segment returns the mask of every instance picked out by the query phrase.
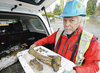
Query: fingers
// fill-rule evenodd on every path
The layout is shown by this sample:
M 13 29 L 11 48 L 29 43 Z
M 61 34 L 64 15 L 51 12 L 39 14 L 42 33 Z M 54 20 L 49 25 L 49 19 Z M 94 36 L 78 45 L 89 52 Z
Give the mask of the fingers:
M 29 47 L 32 48 L 38 47 L 37 46 L 37 44 L 33 44 Z
M 76 73 L 76 70 L 72 70 L 68 73 Z

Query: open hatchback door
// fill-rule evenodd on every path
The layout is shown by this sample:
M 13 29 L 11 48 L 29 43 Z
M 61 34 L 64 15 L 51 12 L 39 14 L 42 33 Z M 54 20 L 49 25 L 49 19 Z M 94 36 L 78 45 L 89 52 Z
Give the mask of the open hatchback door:
M 41 11 L 42 6 L 43 7 L 47 8 L 48 7 L 57 0 L 8 0 L 10 1 L 6 0 L 0 0 L 0 10 L 1 10 L 5 11 L 3 10 L 11 11 L 19 11 L 19 12 L 23 11 L 21 12 L 26 11 L 30 11 L 33 12 L 31 11 L 36 12 Z
M 20 64 L 17 58 L 16 54 L 20 51 L 24 50 L 29 49 L 30 45 L 31 45 L 38 40 L 52 34 L 50 25 L 48 25 L 48 23 L 46 19 L 41 15 L 41 11 L 44 10 L 45 12 L 45 8 L 49 7 L 55 0 L 0 0 L 0 73 L 22 73 L 23 71 L 23 69 Z M 45 46 L 47 48 L 51 49 L 52 51 L 53 47 L 54 49 L 53 44 L 45 44 L 47 45 L 42 45 Z

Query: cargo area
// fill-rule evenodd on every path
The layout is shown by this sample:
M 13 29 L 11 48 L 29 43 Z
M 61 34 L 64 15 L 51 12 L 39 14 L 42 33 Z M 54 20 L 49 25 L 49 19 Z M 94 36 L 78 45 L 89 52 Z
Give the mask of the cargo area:
M 11 57 L 15 58 L 15 62 L 14 62 L 9 66 L 3 69 L 4 68 L 0 68 L 0 73 L 24 73 L 24 71 L 21 66 L 16 56 L 16 54 L 20 51 L 27 49 L 29 49 L 30 45 L 34 43 L 36 41 L 42 38 L 47 36 L 48 35 L 47 33 L 49 32 L 45 32 L 46 29 L 44 28 L 45 26 L 39 17 L 37 16 L 22 14 L 21 15 L 17 13 L 18 14 L 11 13 L 13 14 L 7 13 L 0 13 L 0 60 L 1 64 L 4 58 L 5 60 L 7 57 L 7 61 L 9 56 L 10 59 Z M 48 45 L 42 45 L 48 48 L 52 48 L 50 49 L 54 48 L 52 46 L 47 44 Z M 9 62 L 8 63 L 9 65 Z

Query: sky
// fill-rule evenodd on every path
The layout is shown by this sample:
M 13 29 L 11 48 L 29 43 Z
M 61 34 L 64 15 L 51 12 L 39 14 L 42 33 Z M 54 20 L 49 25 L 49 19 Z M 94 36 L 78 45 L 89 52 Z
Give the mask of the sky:
M 55 6 L 55 4 L 59 4 L 60 2 L 60 0 L 57 0 L 47 8 L 47 11 L 50 12 L 51 11 L 52 12 L 54 10 Z M 86 8 L 88 0 L 84 0 L 83 4 L 85 7 Z M 67 1 L 65 0 L 64 0 L 65 2 Z M 100 2 L 100 0 L 97 1 Z

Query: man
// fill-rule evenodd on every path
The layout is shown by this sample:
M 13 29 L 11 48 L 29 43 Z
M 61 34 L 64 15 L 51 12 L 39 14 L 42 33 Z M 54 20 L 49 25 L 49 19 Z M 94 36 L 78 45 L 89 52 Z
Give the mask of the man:
M 84 31 L 80 25 L 83 21 L 83 17 L 86 16 L 86 13 L 81 3 L 75 0 L 73 1 L 69 1 L 65 6 L 63 11 L 60 16 L 61 17 L 63 17 L 63 22 L 64 30 L 62 30 L 62 29 L 55 32 L 51 35 L 49 35 L 49 36 L 37 41 L 32 45 L 31 44 L 30 48 L 33 48 L 37 46 L 42 45 L 54 43 L 55 45 L 55 47 L 54 52 L 55 52 L 70 60 L 76 64 L 76 66 L 68 73 L 95 73 L 99 70 L 99 66 L 98 62 L 100 61 L 100 51 L 99 44 L 95 36 L 95 35 L 92 34 L 88 32 Z

